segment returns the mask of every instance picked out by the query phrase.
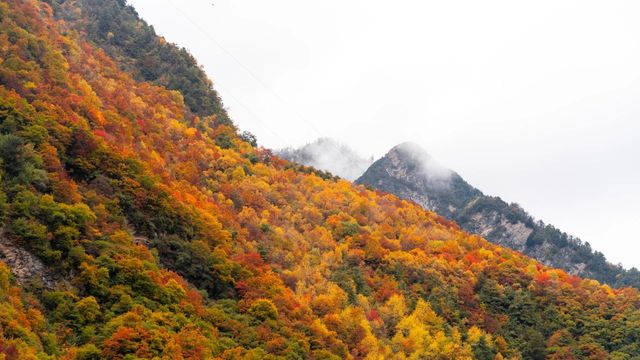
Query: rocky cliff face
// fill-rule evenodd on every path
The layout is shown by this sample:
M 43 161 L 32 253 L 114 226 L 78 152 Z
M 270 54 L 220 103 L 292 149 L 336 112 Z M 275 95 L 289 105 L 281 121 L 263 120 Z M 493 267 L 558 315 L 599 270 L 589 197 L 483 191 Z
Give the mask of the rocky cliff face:
M 499 243 L 521 252 L 526 251 L 526 241 L 533 231 L 533 229 L 529 227 L 524 223 L 519 221 L 512 223 L 501 214 L 496 211 L 492 211 L 488 213 L 477 213 L 473 214 L 467 227 L 469 231 L 473 232 L 487 238 L 494 238 L 494 242 Z
M 425 151 L 415 144 L 405 143 L 395 147 L 382 158 L 371 165 L 360 178 L 356 180 L 356 183 L 368 185 L 377 189 L 389 192 L 413 201 L 444 216 L 451 218 L 469 203 L 483 193 L 468 184 L 456 173 L 440 165 Z
M 405 143 L 395 147 L 382 158 L 373 163 L 356 182 L 415 202 L 426 208 L 458 222 L 463 229 L 480 235 L 497 244 L 508 247 L 535 258 L 547 265 L 562 268 L 573 274 L 596 279 L 614 286 L 631 286 L 640 287 L 640 273 L 635 269 L 627 271 L 620 266 L 608 263 L 602 253 L 592 250 L 589 244 L 560 231 L 554 227 L 535 220 L 517 204 L 509 204 L 497 197 L 486 196 L 479 190 L 467 183 L 459 174 L 440 165 L 424 150 L 415 144 Z
M 55 282 L 54 276 L 52 276 L 40 259 L 17 244 L 12 240 L 5 236 L 4 229 L 0 229 L 0 260 L 9 266 L 18 284 L 24 286 L 30 284 L 40 285 L 48 289 L 53 289 Z

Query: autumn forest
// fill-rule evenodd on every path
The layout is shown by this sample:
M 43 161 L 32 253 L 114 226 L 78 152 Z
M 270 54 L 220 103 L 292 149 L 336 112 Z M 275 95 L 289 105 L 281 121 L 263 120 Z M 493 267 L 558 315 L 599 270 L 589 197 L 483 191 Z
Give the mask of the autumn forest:
M 457 224 L 398 197 L 358 186 L 327 173 L 282 160 L 257 144 L 251 134 L 238 132 L 207 77 L 188 52 L 164 41 L 122 0 L 0 0 L 0 251 L 4 262 L 0 266 L 0 357 L 7 359 L 477 359 L 640 359 L 640 294 L 636 288 L 614 288 L 547 267 L 526 256 L 463 231 Z

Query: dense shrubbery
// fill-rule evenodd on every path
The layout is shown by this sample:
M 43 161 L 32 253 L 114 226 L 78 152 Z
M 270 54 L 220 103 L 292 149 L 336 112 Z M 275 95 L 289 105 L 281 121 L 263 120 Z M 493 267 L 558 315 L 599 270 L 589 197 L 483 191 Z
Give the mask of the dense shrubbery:
M 0 351 L 7 358 L 121 359 L 146 358 L 278 358 L 297 359 L 380 358 L 581 358 L 630 358 L 640 355 L 640 295 L 636 289 L 617 290 L 540 265 L 535 261 L 462 232 L 454 223 L 390 195 L 373 192 L 279 159 L 237 135 L 234 128 L 216 115 L 200 117 L 186 110 L 179 95 L 160 87 L 134 80 L 103 53 L 72 33 L 62 35 L 49 7 L 40 1 L 2 0 L 0 6 L 0 155 L 2 162 L 0 207 L 8 241 L 37 255 L 58 278 L 54 285 L 15 284 L 5 266 L 0 264 Z

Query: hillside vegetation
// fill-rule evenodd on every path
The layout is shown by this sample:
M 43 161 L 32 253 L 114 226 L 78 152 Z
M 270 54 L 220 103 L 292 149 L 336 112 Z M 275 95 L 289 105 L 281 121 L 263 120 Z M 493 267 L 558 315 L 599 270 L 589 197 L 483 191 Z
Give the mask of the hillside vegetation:
M 149 358 L 174 359 L 366 359 L 547 359 L 631 359 L 640 355 L 640 295 L 636 289 L 615 289 L 543 266 L 536 261 L 466 233 L 455 224 L 408 201 L 328 177 L 280 159 L 240 137 L 223 113 L 190 111 L 193 95 L 146 82 L 119 57 L 97 46 L 91 35 L 68 31 L 69 25 L 54 19 L 52 4 L 34 0 L 0 0 L 0 213 L 4 243 L 27 251 L 44 266 L 30 279 L 9 274 L 17 269 L 9 258 L 0 267 L 0 353 L 7 359 L 126 359 Z M 75 2 L 68 10 L 83 16 L 82 9 L 107 2 Z M 181 76 L 167 63 L 163 64 L 173 76 Z M 122 5 L 113 11 L 131 11 Z
M 185 105 L 193 113 L 202 116 L 217 114 L 221 118 L 228 119 L 221 100 L 204 72 L 193 57 L 183 48 L 178 47 L 157 36 L 152 26 L 147 25 L 145 21 L 140 19 L 135 9 L 122 0 L 46 0 L 53 5 L 55 16 L 64 20 L 69 29 L 81 33 L 88 41 L 104 50 L 108 55 L 116 60 L 119 67 L 128 72 L 137 80 L 153 82 L 170 90 L 178 90 L 184 95 Z

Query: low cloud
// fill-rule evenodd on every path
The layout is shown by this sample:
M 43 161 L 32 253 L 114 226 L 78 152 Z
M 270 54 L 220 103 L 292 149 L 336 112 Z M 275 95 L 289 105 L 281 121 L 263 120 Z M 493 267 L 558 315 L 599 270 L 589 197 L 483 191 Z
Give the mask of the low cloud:
M 440 164 L 421 147 L 415 143 L 407 142 L 396 146 L 394 150 L 398 152 L 403 158 L 413 164 L 424 177 L 429 184 L 435 187 L 444 188 L 449 188 L 453 172 L 453 171 Z
M 330 138 L 320 138 L 314 142 L 305 145 L 298 149 L 288 148 L 278 151 L 278 155 L 288 160 L 319 169 L 330 172 L 343 178 L 352 181 L 356 179 L 363 174 L 366 169 L 373 163 L 373 158 L 366 159 L 347 146 Z

